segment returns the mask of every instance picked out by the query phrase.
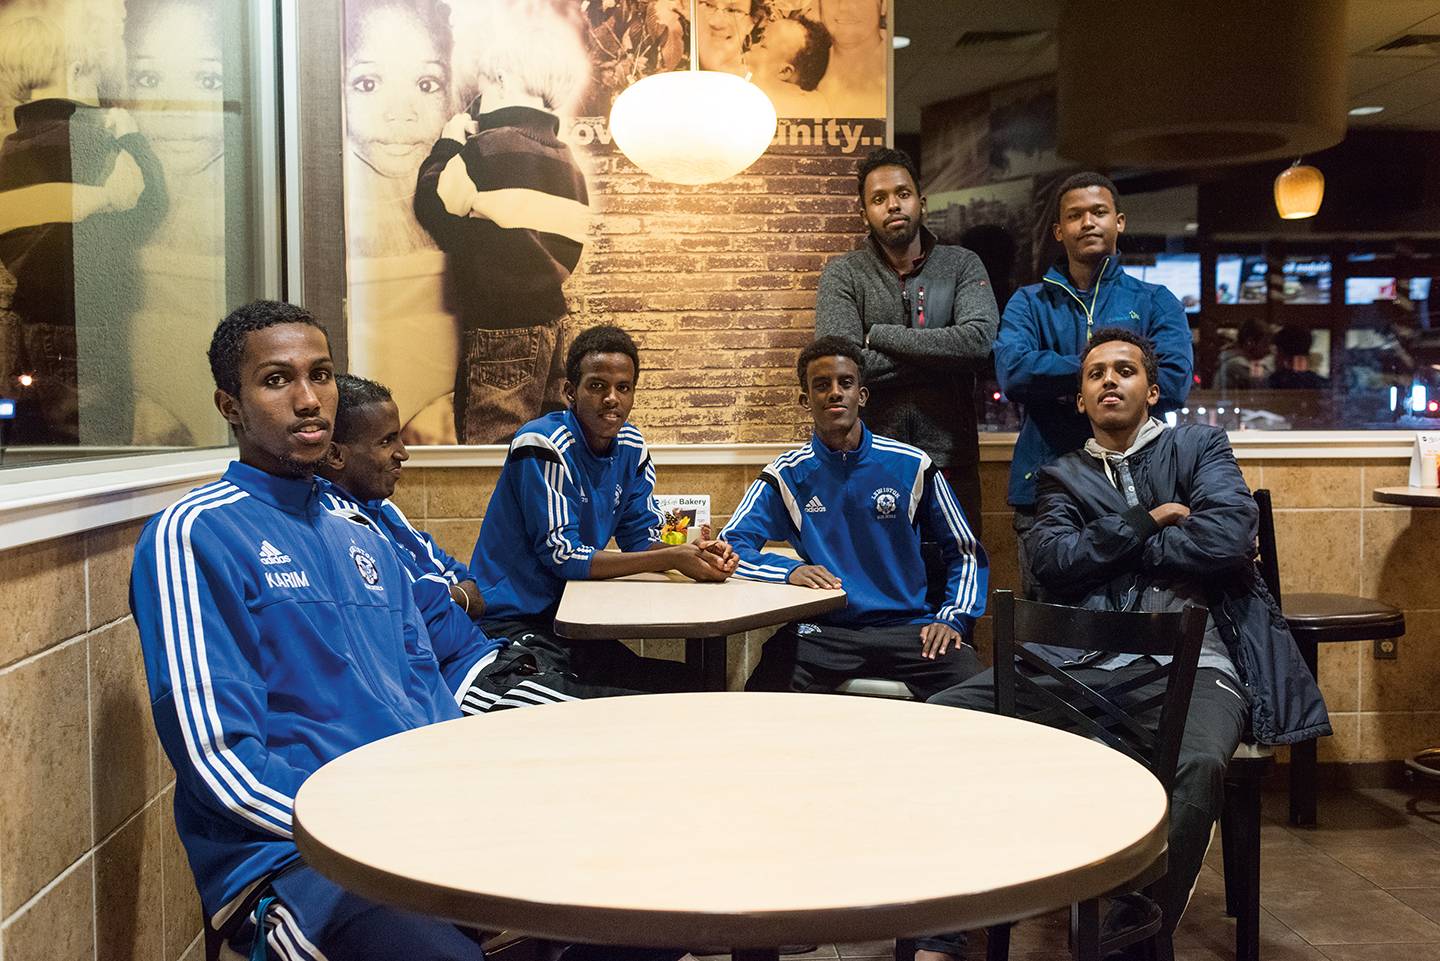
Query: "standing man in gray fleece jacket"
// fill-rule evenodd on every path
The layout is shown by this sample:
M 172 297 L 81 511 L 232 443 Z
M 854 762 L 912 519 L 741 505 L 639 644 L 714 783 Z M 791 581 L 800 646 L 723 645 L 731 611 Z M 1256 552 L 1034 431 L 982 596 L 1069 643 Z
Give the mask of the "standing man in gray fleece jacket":
M 858 170 L 860 208 L 870 233 L 862 248 L 829 261 L 820 277 L 816 311 L 816 336 L 837 335 L 863 346 L 869 403 L 861 412 L 870 430 L 921 448 L 943 472 L 955 491 L 970 526 L 978 537 L 981 517 L 977 425 L 974 401 L 975 372 L 987 360 L 998 324 L 998 310 L 985 268 L 973 252 L 957 246 L 941 246 L 922 223 L 925 207 L 913 161 L 902 151 L 878 148 L 867 156 Z

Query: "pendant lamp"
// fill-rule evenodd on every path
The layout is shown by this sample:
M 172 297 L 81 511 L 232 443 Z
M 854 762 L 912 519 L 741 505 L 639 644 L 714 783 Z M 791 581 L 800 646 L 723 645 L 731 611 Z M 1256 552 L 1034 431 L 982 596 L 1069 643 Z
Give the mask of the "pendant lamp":
M 1277 211 L 1282 219 L 1292 220 L 1312 217 L 1317 214 L 1322 203 L 1324 192 L 1324 177 L 1322 172 L 1313 166 L 1305 165 L 1297 158 L 1293 164 L 1281 172 L 1274 181 L 1274 198 Z
M 613 102 L 609 124 L 614 142 L 630 161 L 660 181 L 691 185 L 717 182 L 739 174 L 761 156 L 773 139 L 778 122 L 775 108 L 764 92 L 744 78 L 726 72 L 699 70 L 696 1 L 690 1 L 690 69 L 655 74 L 641 79 L 622 92 Z

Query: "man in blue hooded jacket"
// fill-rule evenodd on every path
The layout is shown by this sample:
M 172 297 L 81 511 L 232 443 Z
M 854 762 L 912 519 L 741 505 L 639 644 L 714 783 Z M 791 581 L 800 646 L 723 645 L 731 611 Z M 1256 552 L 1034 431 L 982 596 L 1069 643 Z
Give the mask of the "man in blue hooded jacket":
M 1081 356 L 1096 328 L 1119 327 L 1133 331 L 1153 343 L 1158 362 L 1159 414 L 1179 408 L 1188 394 L 1192 373 L 1192 346 L 1188 323 L 1180 303 L 1166 288 L 1131 277 L 1122 269 L 1116 243 L 1126 226 L 1125 215 L 1118 210 L 1118 192 L 1110 179 L 1091 171 L 1069 176 L 1058 188 L 1052 235 L 1065 249 L 1065 258 L 1050 269 L 1041 282 L 1018 289 L 1005 308 L 994 349 L 997 378 L 1006 397 L 1024 406 L 1024 422 L 1014 450 L 1007 500 L 1014 509 L 1023 593 L 1036 596 L 1025 547 L 1025 535 L 1034 524 L 1038 470 L 1063 454 L 1081 447 L 1090 436 L 1088 420 L 1075 409 L 1075 386 Z

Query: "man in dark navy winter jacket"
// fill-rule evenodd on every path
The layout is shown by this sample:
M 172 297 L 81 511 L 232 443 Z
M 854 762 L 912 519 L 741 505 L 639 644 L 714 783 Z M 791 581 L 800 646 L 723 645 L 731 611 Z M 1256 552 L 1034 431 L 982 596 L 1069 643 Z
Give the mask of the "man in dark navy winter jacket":
M 1089 424 L 1075 409 L 1074 388 L 1080 358 L 1096 329 L 1117 326 L 1141 334 L 1153 344 L 1158 364 L 1158 414 L 1179 408 L 1187 396 L 1192 372 L 1192 347 L 1188 324 L 1180 302 L 1165 288 L 1128 276 L 1121 266 L 1116 244 L 1127 223 L 1118 208 L 1118 193 L 1113 183 L 1099 173 L 1085 172 L 1068 177 L 1058 188 L 1052 235 L 1065 249 L 1065 258 L 1050 269 L 1042 282 L 1019 289 L 1006 305 L 993 351 L 997 377 L 1005 396 L 1024 406 L 1024 421 L 1012 460 L 1008 499 L 1014 510 L 1023 592 L 1033 595 L 1023 537 L 1035 518 L 1036 480 L 1040 468 L 1067 452 L 1079 448 L 1090 436 Z
M 1090 609 L 1155 611 L 1179 609 L 1189 602 L 1209 611 L 1171 799 L 1168 866 L 1159 905 L 1169 931 L 1178 923 L 1202 863 L 1221 802 L 1224 770 L 1248 723 L 1258 741 L 1288 743 L 1331 733 L 1323 701 L 1253 563 L 1258 510 L 1222 430 L 1200 424 L 1170 428 L 1151 415 L 1160 398 L 1157 358 L 1148 341 L 1123 328 L 1098 329 L 1080 361 L 1080 392 L 1074 403 L 1093 431 L 1084 446 L 1040 470 L 1037 516 L 1027 544 L 1036 579 L 1052 599 Z M 1102 692 L 1148 672 L 1147 658 L 1037 645 L 1036 652 Z M 993 675 L 989 671 L 931 699 L 935 703 L 989 711 L 994 705 Z M 1111 920 L 1118 926 L 1153 906 L 1131 898 Z M 1149 684 L 1129 694 L 1138 702 L 1156 692 Z

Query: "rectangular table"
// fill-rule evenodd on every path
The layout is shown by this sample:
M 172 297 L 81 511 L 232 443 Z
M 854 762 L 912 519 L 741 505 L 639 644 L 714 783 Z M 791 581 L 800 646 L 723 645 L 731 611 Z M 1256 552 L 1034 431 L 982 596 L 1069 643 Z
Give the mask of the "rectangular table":
M 686 638 L 686 663 L 698 674 L 701 690 L 720 691 L 726 690 L 727 636 L 752 629 L 773 626 L 843 608 L 847 600 L 843 590 L 818 590 L 804 587 L 730 579 L 721 583 L 698 583 L 674 572 L 663 574 L 640 574 L 609 580 L 568 581 L 555 620 L 556 633 L 569 639 L 641 639 Z

